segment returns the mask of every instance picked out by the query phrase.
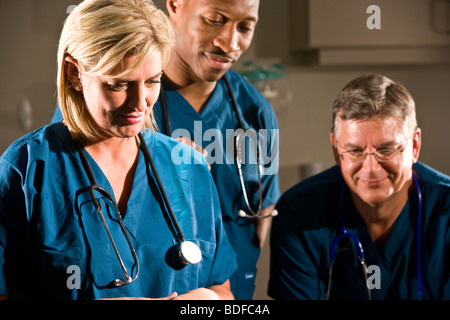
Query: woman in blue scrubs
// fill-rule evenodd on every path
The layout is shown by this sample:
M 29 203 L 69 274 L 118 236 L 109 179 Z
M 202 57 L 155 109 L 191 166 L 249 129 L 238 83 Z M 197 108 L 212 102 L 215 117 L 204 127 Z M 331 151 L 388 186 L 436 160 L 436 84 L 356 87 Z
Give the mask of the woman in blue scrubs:
M 421 132 L 417 125 L 414 100 L 401 84 L 381 75 L 364 75 L 352 81 L 342 90 L 334 104 L 333 127 L 330 135 L 337 166 L 299 183 L 284 194 L 277 205 L 279 217 L 274 220 L 271 236 L 271 265 L 269 295 L 278 299 L 450 299 L 450 177 L 418 162 L 421 140 Z
M 160 97 L 154 107 L 155 119 L 158 129 L 163 133 L 205 152 L 219 195 L 225 230 L 233 247 L 237 254 L 238 270 L 230 277 L 230 284 L 234 297 L 239 300 L 251 300 L 255 289 L 256 265 L 269 230 L 275 205 L 280 195 L 278 177 L 278 126 L 275 114 L 267 100 L 241 76 L 230 69 L 250 46 L 257 23 L 260 0 L 197 0 L 193 1 L 171 0 L 166 2 L 168 14 L 175 32 L 176 40 L 167 66 L 164 70 L 163 82 Z M 234 133 L 240 129 L 251 130 L 259 135 L 261 158 L 264 166 L 261 181 L 261 197 L 259 190 L 259 182 L 256 165 L 243 165 L 243 171 L 246 193 L 242 188 L 233 155 Z M 244 191 L 247 195 L 250 208 L 260 217 L 252 219 L 239 216 L 240 209 L 252 216 L 244 197 Z M 61 115 L 58 107 L 51 122 L 61 121 Z M 236 110 L 234 110 L 231 95 L 235 96 Z M 178 161 L 189 162 L 181 155 Z M 226 86 L 225 77 L 230 82 L 230 89 Z M 261 211 L 257 209 L 261 199 Z M 240 115 L 242 122 L 238 121 Z
M 169 16 L 175 32 L 176 40 L 167 66 L 164 70 L 161 94 L 154 107 L 155 120 L 159 130 L 163 133 L 199 149 L 204 148 L 219 195 L 225 230 L 237 255 L 238 269 L 230 278 L 231 289 L 237 300 L 251 300 L 255 289 L 256 265 L 270 226 L 275 205 L 280 196 L 278 176 L 278 126 L 276 116 L 269 103 L 262 95 L 241 76 L 230 69 L 250 46 L 257 23 L 260 0 L 234 0 L 230 1 L 216 0 L 197 0 L 193 1 L 171 0 L 166 2 Z M 243 129 L 250 135 L 257 133 L 260 146 L 260 157 L 263 164 L 260 189 L 257 168 L 254 161 L 247 161 L 243 166 L 243 175 L 246 191 L 241 185 L 234 157 L 234 134 Z M 260 217 L 251 219 L 239 216 L 240 209 L 252 216 L 243 194 L 247 194 L 249 204 L 255 214 L 261 200 L 261 209 L 257 212 Z M 62 119 L 58 107 L 52 119 L 53 123 Z M 178 152 L 178 161 L 188 163 L 190 158 L 184 159 L 182 152 Z M 236 110 L 231 95 L 235 98 Z M 251 154 L 255 160 L 255 149 Z M 225 82 L 226 77 L 230 87 Z
M 58 55 L 58 101 L 65 121 L 41 128 L 14 142 L 0 159 L 0 296 L 15 299 L 39 298 L 50 299 L 88 299 L 130 297 L 178 299 L 232 299 L 228 278 L 236 269 L 236 256 L 223 229 L 217 192 L 205 160 L 200 153 L 191 153 L 191 164 L 173 165 L 170 151 L 181 143 L 153 131 L 152 108 L 158 97 L 162 67 L 166 64 L 173 37 L 169 22 L 163 13 L 148 0 L 87 0 L 80 4 L 69 16 L 62 31 Z M 201 249 L 201 258 L 195 250 L 196 261 L 183 262 L 180 256 L 180 247 L 182 240 Z M 90 189 L 94 181 L 100 188 Z

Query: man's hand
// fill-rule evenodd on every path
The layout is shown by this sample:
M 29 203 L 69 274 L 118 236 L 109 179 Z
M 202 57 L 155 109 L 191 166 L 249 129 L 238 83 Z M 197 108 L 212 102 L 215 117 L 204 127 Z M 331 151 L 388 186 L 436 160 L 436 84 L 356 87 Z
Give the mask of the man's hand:
M 205 158 L 206 159 L 208 155 L 208 152 L 203 148 L 198 145 L 193 141 L 185 137 L 182 136 L 174 139 L 177 140 L 180 142 L 184 143 L 189 146 L 201 153 L 202 153 Z M 211 167 L 208 162 L 207 166 L 208 165 L 209 170 L 211 170 Z

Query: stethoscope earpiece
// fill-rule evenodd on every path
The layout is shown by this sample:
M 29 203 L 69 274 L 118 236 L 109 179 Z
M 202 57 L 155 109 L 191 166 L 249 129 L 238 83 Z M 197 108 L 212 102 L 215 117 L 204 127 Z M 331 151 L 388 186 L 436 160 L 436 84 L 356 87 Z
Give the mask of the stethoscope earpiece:
M 127 277 L 127 279 L 125 281 L 121 279 L 115 279 L 113 283 L 115 287 L 119 287 L 130 283 L 134 281 L 131 277 Z
M 245 218 L 247 215 L 245 211 L 241 209 L 241 210 L 238 211 L 238 215 L 241 217 Z
M 268 214 L 266 215 L 261 216 L 259 215 L 249 215 L 242 209 L 238 211 L 238 215 L 241 217 L 246 218 L 257 218 L 262 219 L 270 217 L 274 217 L 278 215 L 278 211 L 275 209 Z
M 258 178 L 259 200 L 258 209 L 253 211 L 248 198 L 244 180 L 242 170 L 242 165 L 241 158 L 243 158 L 239 145 L 239 140 L 245 137 L 245 127 L 240 114 L 239 109 L 230 84 L 225 74 L 222 78 L 227 88 L 230 97 L 233 110 L 234 110 L 239 129 L 242 129 L 243 132 L 235 136 L 235 161 L 244 198 L 247 208 L 250 213 L 249 215 L 243 210 L 239 210 L 237 214 L 239 217 L 252 219 L 256 218 L 260 219 L 278 215 L 278 211 L 274 210 L 269 214 L 262 216 L 260 215 L 262 207 L 262 183 L 261 179 L 262 171 L 262 165 L 260 164 L 258 143 L 256 140 L 256 150 L 257 154 L 256 156 L 258 168 Z M 161 101 L 163 114 L 165 121 L 165 133 L 168 137 L 172 135 L 172 131 L 169 116 L 167 101 L 163 83 L 161 86 Z

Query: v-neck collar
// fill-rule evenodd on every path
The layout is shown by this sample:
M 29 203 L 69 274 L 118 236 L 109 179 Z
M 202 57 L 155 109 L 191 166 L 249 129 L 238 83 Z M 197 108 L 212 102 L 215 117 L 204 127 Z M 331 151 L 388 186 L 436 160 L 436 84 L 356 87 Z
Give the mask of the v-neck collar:
M 381 258 L 386 261 L 392 261 L 399 253 L 404 251 L 404 247 L 407 237 L 413 236 L 409 231 L 411 230 L 410 225 L 410 203 L 409 198 L 406 203 L 400 214 L 394 223 L 390 233 L 383 247 L 380 249 L 378 251 Z
M 366 256 L 371 257 L 371 261 L 368 263 L 378 264 L 382 264 L 386 266 L 390 265 L 392 261 L 396 261 L 404 251 L 405 246 L 411 239 L 408 238 L 414 237 L 414 232 L 410 232 L 415 228 L 411 229 L 410 214 L 410 200 L 408 200 L 395 222 L 385 243 L 381 248 L 377 248 L 371 237 L 367 227 L 364 223 L 364 227 L 359 229 L 358 234 L 363 244 L 364 249 L 367 254 Z
M 373 261 L 370 263 L 379 263 L 379 258 L 383 263 L 385 262 L 389 263 L 393 259 L 403 250 L 405 243 L 407 237 L 411 237 L 410 214 L 410 201 L 409 197 L 400 214 L 396 220 L 384 245 L 379 250 L 376 246 L 371 237 L 368 228 L 352 202 L 350 213 L 345 215 L 346 223 L 347 227 L 352 229 L 355 228 L 358 236 L 363 245 L 364 251 L 370 253 L 365 255 L 374 258 L 375 256 L 377 261 Z M 346 198 L 346 206 L 352 201 L 348 198 Z
M 205 106 L 200 113 L 195 110 L 191 104 L 187 101 L 183 95 L 182 95 L 166 81 L 163 82 L 165 92 L 172 92 L 166 96 L 167 104 L 168 108 L 175 108 L 182 113 L 189 115 L 195 114 L 198 118 L 204 121 L 211 117 L 216 116 L 220 113 L 221 108 L 223 108 L 224 104 L 224 90 L 226 90 L 224 87 L 223 80 L 219 79 L 217 82 L 215 87 L 207 101 Z M 173 103 L 171 103 L 171 99 L 174 99 Z
M 137 183 L 140 181 L 147 180 L 147 176 L 145 166 L 145 159 L 141 149 L 139 149 L 137 166 L 134 175 L 132 187 L 130 195 L 127 201 L 127 210 L 122 219 L 129 232 L 134 236 L 136 232 L 143 209 L 143 201 L 134 201 L 134 199 L 140 199 L 140 195 L 144 194 L 145 188 L 149 185 L 145 183 Z M 90 166 L 97 181 L 97 184 L 108 191 L 111 195 L 114 201 L 117 203 L 111 184 L 102 170 L 86 149 L 82 149 L 85 153 Z

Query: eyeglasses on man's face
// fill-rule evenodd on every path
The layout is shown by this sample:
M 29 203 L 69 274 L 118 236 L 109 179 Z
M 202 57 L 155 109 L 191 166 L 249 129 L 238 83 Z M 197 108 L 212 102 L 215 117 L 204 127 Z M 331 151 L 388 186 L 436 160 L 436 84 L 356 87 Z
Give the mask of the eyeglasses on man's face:
M 347 150 L 339 154 L 342 160 L 346 160 L 350 161 L 354 163 L 361 163 L 365 161 L 368 155 L 373 155 L 378 162 L 387 162 L 395 160 L 401 152 L 402 153 L 405 149 L 407 144 L 394 148 L 383 148 L 371 153 L 361 150 L 357 149 Z

